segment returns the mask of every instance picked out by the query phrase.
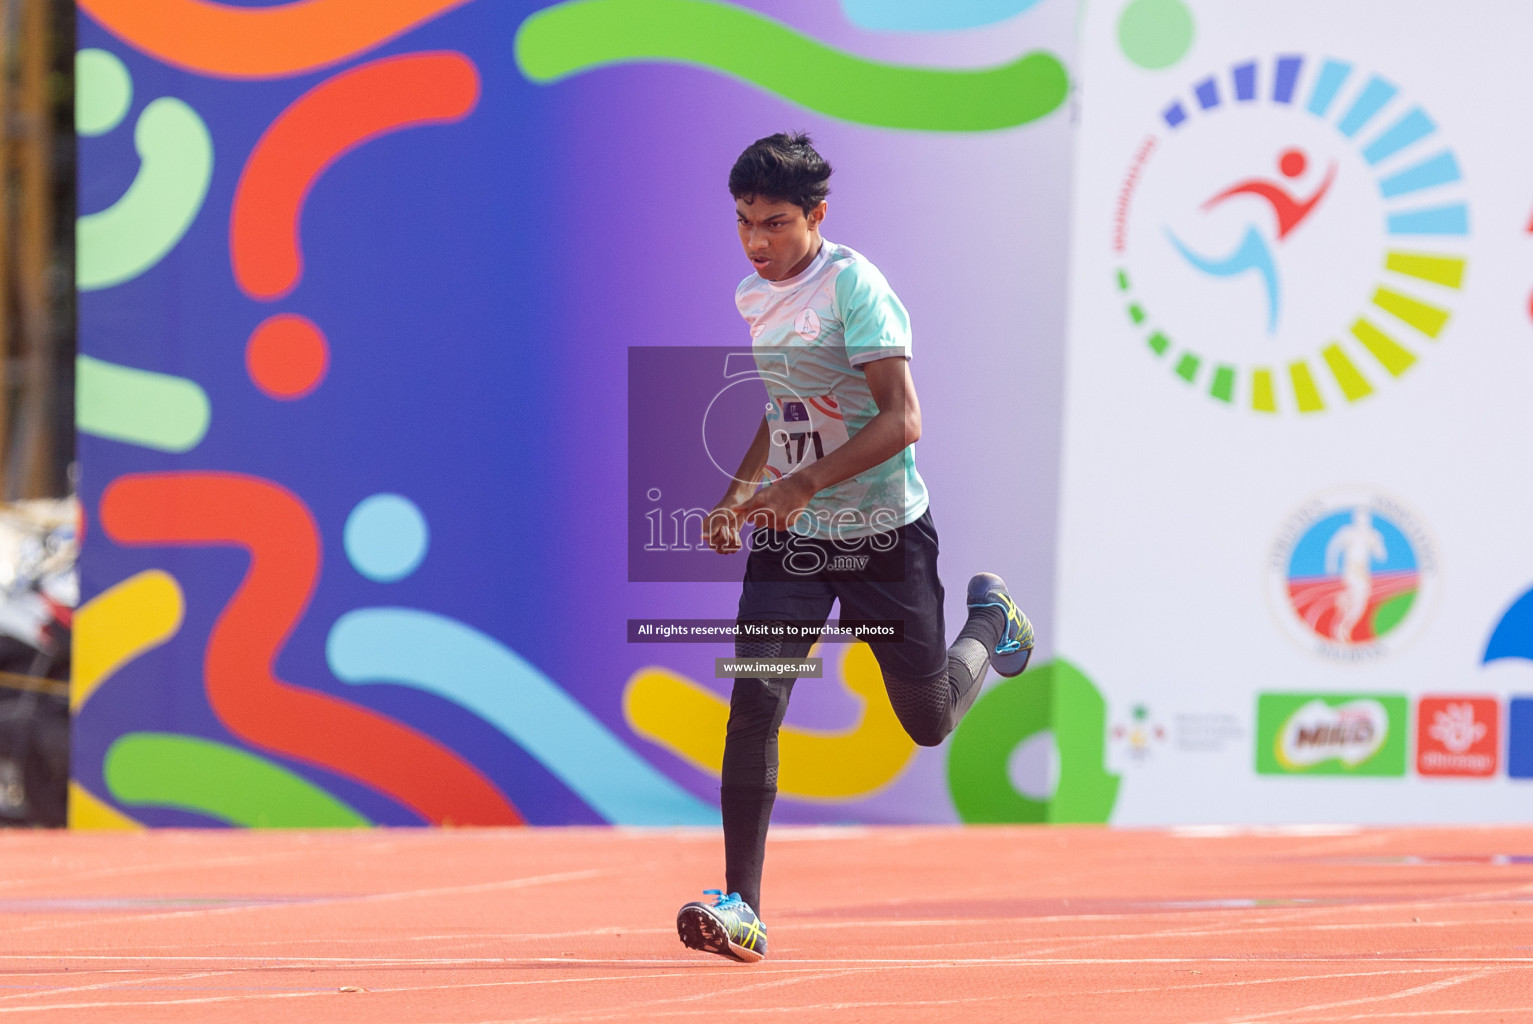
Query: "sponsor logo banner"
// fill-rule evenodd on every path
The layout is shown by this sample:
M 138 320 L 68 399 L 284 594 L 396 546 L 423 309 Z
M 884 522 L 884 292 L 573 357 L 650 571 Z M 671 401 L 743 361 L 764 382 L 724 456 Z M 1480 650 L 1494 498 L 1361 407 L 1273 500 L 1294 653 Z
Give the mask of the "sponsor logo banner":
M 1507 774 L 1513 778 L 1533 778 L 1533 697 L 1517 697 L 1510 701 L 1508 719 L 1508 751 Z
M 1402 695 L 1268 694 L 1258 696 L 1256 769 L 1259 774 L 1282 775 L 1286 774 L 1404 776 L 1406 769 L 1405 723 L 1408 712 L 1408 700 Z
M 1249 733 L 1249 722 L 1241 716 L 1220 712 L 1181 712 L 1174 716 L 1172 724 L 1172 743 L 1178 751 L 1201 753 L 1218 753 L 1235 744 L 1244 744 Z
M 1499 747 L 1499 704 L 1494 697 L 1426 696 L 1419 700 L 1417 710 L 1417 746 L 1416 771 L 1423 776 L 1489 777 L 1496 773 Z
M 1135 703 L 1126 718 L 1120 718 L 1113 723 L 1110 734 L 1111 741 L 1114 752 L 1123 754 L 1133 761 L 1147 760 L 1167 739 L 1167 732 L 1163 724 L 1155 718 L 1149 706 L 1144 703 Z

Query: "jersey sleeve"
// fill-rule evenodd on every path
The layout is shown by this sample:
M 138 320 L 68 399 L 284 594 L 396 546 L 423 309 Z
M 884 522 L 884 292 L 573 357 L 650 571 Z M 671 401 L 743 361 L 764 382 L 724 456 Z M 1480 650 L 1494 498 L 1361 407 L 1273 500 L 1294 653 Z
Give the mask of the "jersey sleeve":
M 907 312 L 881 273 L 865 260 L 857 259 L 839 273 L 835 285 L 836 303 L 842 325 L 848 360 L 854 368 L 875 360 L 897 356 L 911 358 L 911 329 Z
M 742 279 L 735 292 L 735 303 L 738 313 L 748 322 L 751 318 L 748 309 L 752 298 L 753 286 L 759 279 L 757 275 L 751 274 Z

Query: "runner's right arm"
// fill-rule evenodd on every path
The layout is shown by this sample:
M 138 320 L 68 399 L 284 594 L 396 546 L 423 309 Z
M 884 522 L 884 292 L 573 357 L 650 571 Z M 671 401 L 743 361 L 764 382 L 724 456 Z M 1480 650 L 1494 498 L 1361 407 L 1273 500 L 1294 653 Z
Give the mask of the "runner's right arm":
M 752 496 L 767 464 L 770 450 L 770 434 L 767 420 L 764 415 L 757 432 L 724 495 L 710 512 L 707 522 L 707 542 L 712 549 L 721 554 L 731 554 L 740 549 L 739 521 L 733 510 Z

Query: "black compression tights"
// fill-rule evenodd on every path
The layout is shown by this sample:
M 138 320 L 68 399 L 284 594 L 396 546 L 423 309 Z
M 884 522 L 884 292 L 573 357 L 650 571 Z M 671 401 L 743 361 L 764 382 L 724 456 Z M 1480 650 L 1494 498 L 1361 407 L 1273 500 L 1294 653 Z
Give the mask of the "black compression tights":
M 778 760 L 778 733 L 786 713 L 794 680 L 737 679 L 732 693 L 722 770 L 721 803 L 725 843 L 727 892 L 736 892 L 760 915 L 760 887 L 767 831 L 777 790 Z M 1006 621 L 998 608 L 974 609 L 955 643 L 948 650 L 947 669 L 926 679 L 911 681 L 885 675 L 884 679 L 892 707 L 907 732 L 921 746 L 936 746 L 952 731 L 979 694 L 990 652 L 999 641 Z M 811 644 L 776 640 L 741 640 L 736 643 L 737 658 L 805 657 Z

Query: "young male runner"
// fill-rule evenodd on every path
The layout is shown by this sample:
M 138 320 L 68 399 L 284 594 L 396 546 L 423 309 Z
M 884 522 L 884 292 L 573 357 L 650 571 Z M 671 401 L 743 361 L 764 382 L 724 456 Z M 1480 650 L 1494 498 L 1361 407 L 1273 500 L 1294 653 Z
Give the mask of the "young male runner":
M 740 549 L 740 522 L 755 523 L 737 619 L 740 624 L 789 623 L 819 627 L 839 599 L 842 619 L 900 622 L 904 636 L 898 641 L 868 636 L 894 710 L 915 743 L 934 747 L 950 733 L 980 692 L 987 662 L 1008 677 L 1023 671 L 1033 646 L 1033 629 L 996 575 L 981 572 L 968 583 L 968 619 L 952 647 L 944 646 L 943 588 L 937 574 L 938 541 L 912 447 L 921 434 L 920 410 L 909 368 L 911 333 L 906 311 L 878 270 L 859 253 L 821 238 L 831 169 L 801 132 L 759 139 L 741 154 L 728 176 L 742 245 L 755 271 L 738 286 L 735 303 L 750 327 L 758 370 L 770 400 L 754 440 L 708 522 L 709 544 L 722 554 Z M 689 947 L 755 963 L 766 955 L 766 929 L 759 916 L 761 873 L 778 769 L 777 737 L 794 683 L 793 678 L 739 678 L 734 682 L 722 770 L 721 798 L 727 883 L 711 903 L 688 902 L 677 915 L 678 934 Z M 752 638 L 742 631 L 736 642 L 737 658 L 804 657 L 813 640 Z

